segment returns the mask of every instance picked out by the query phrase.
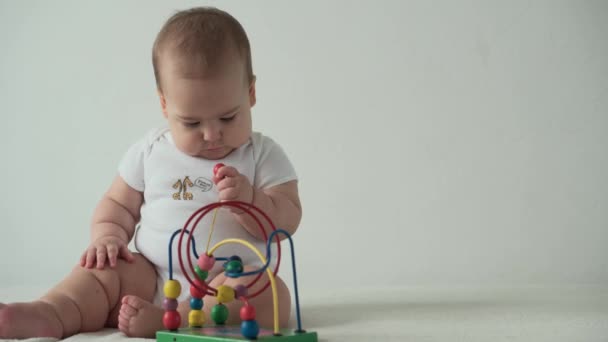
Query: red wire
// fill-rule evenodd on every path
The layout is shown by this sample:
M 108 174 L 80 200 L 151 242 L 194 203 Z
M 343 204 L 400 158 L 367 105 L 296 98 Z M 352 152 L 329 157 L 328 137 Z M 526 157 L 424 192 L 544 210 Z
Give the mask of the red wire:
M 222 206 L 222 204 L 227 202 L 220 202 L 219 204 L 215 203 L 207 206 L 208 208 L 195 212 L 194 216 L 200 213 L 200 215 L 195 222 L 191 231 L 192 233 L 196 228 L 201 219 L 213 209 Z M 265 239 L 265 240 L 269 239 L 261 223 L 256 217 L 253 217 L 256 222 L 260 228 Z M 188 255 L 188 260 L 189 266 L 192 272 L 195 273 L 190 252 Z M 192 239 L 193 234 L 190 234 L 187 240 L 187 250 L 189 250 Z M 260 273 L 257 277 L 253 279 L 248 286 L 250 286 L 259 280 L 262 274 Z M 205 283 L 205 286 L 213 291 L 217 294 L 217 289 L 216 289 Z M 181 271 L 185 273 L 184 269 Z M 233 206 L 237 206 L 235 203 Z M 177 247 L 181 249 L 181 246 Z M 194 286 L 196 287 L 196 283 Z
M 190 223 L 199 213 L 201 214 L 194 224 L 187 239 L 187 250 L 189 250 L 194 235 L 194 231 L 202 218 L 212 210 L 224 206 L 230 206 L 242 210 L 253 218 L 260 228 L 266 241 L 268 237 L 259 219 L 249 209 L 251 208 L 264 217 L 270 225 L 272 230 L 275 231 L 276 227 L 270 218 L 262 210 L 251 204 L 239 201 L 215 202 L 199 209 L 189 217 L 182 230 L 180 236 L 178 243 L 178 257 L 181 270 L 189 283 L 200 291 L 208 295 L 217 295 L 217 289 L 210 286 L 203 281 L 203 288 L 201 289 L 189 276 L 183 263 L 182 248 L 183 237 Z M 279 235 L 276 236 L 277 246 L 277 262 L 273 273 L 275 277 L 278 273 L 281 257 L 281 248 Z M 253 294 L 246 297 L 250 299 L 255 297 L 267 289 L 270 284 L 270 278 L 262 289 Z M 191 253 L 188 253 L 188 265 L 193 274 L 195 273 L 192 261 Z M 252 280 L 247 286 L 247 289 L 254 284 L 263 275 L 260 272 L 257 277 Z
M 194 223 L 194 227 L 197 227 L 201 219 L 210 212 L 214 208 L 210 208 L 202 212 L 200 216 L 198 218 Z M 266 241 L 268 238 L 267 234 L 265 231 L 261 222 L 254 217 Z M 246 287 L 248 288 L 258 281 L 262 275 L 261 273 L 253 279 Z M 218 293 L 216 289 L 210 286 L 208 287 L 212 289 Z M 224 202 L 219 202 L 222 203 L 226 203 Z M 189 249 L 189 244 L 188 247 Z
M 258 208 L 248 203 L 237 201 L 228 201 L 224 202 L 214 203 L 206 206 L 196 211 L 187 222 L 186 227 L 194 216 L 200 213 L 201 215 L 197 221 L 197 222 L 208 213 L 215 208 L 223 206 L 232 206 L 242 210 L 251 216 L 262 230 L 265 240 L 267 236 L 260 221 L 253 213 L 248 210 L 249 207 L 255 210 L 263 216 L 270 224 L 272 229 L 277 230 L 271 219 L 262 211 Z M 183 266 L 181 252 L 181 238 L 185 232 L 182 230 L 180 237 L 178 250 L 182 271 L 191 285 L 201 291 L 201 289 L 190 279 Z M 274 275 L 275 277 L 278 272 L 281 256 L 280 238 L 277 235 L 277 264 L 275 268 Z M 270 280 L 268 280 L 264 287 L 257 292 L 247 297 L 252 299 L 267 289 L 270 284 Z M 187 250 L 189 250 L 194 231 L 197 225 L 195 224 L 188 236 L 187 243 Z M 195 272 L 192 263 L 191 254 L 188 252 L 188 261 L 190 268 L 193 273 Z M 213 290 L 216 294 L 205 292 L 208 294 L 217 295 L 217 290 L 203 282 L 207 288 Z M 247 286 L 250 286 L 257 281 L 261 277 L 262 273 L 257 274 L 259 275 Z M 242 207 L 243 203 L 246 207 Z

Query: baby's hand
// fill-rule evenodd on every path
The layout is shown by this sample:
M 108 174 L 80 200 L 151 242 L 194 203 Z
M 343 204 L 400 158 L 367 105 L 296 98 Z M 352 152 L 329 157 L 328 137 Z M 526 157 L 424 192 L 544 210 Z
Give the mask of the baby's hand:
M 129 262 L 134 262 L 134 255 L 129 251 L 126 243 L 120 238 L 113 236 L 105 236 L 99 238 L 93 242 L 91 244 L 83 254 L 80 260 L 80 264 L 82 267 L 91 268 L 95 266 L 99 269 L 103 269 L 106 263 L 107 259 L 111 267 L 115 267 L 118 256 Z
M 248 203 L 252 203 L 253 199 L 253 188 L 248 179 L 237 171 L 234 167 L 226 166 L 221 166 L 215 168 L 213 180 L 216 185 L 219 192 L 219 199 L 222 201 L 232 201 L 236 200 Z M 234 212 L 238 212 L 236 211 L 231 209 Z

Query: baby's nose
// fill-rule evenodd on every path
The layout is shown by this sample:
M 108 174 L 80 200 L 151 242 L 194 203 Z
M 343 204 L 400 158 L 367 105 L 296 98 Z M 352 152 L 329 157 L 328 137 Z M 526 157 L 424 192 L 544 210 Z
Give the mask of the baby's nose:
M 205 141 L 209 141 L 211 142 L 219 140 L 221 136 L 221 130 L 216 127 L 211 126 L 213 125 L 207 125 L 207 126 L 203 128 L 203 137 Z

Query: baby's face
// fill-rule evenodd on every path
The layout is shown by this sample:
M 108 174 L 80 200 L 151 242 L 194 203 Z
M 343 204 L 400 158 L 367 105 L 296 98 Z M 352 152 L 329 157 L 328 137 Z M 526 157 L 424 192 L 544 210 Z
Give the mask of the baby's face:
M 252 131 L 251 108 L 255 103 L 255 81 L 250 86 L 245 83 L 243 63 L 238 63 L 210 78 L 189 78 L 172 71 L 169 65 L 162 75 L 162 92 L 159 93 L 164 116 L 167 118 L 173 138 L 178 149 L 191 156 L 214 160 L 223 158 L 248 141 Z

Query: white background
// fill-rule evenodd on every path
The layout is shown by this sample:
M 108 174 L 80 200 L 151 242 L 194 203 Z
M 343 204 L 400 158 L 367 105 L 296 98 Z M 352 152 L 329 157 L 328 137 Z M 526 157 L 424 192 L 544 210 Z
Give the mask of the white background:
M 299 173 L 304 219 L 295 237 L 301 287 L 320 288 L 412 286 L 608 285 L 608 3 L 600 1 L 364 1 L 241 1 L 219 2 L 175 1 L 4 1 L 0 2 L 0 152 L 2 163 L 0 170 L 0 256 L 2 285 L 35 284 L 45 288 L 59 281 L 77 261 L 88 242 L 90 213 L 116 173 L 117 163 L 128 146 L 151 128 L 164 124 L 156 96 L 150 57 L 152 43 L 163 22 L 176 10 L 202 4 L 215 5 L 233 14 L 248 31 L 253 50 L 254 71 L 257 75 L 258 103 L 254 109 L 254 128 L 281 142 Z

